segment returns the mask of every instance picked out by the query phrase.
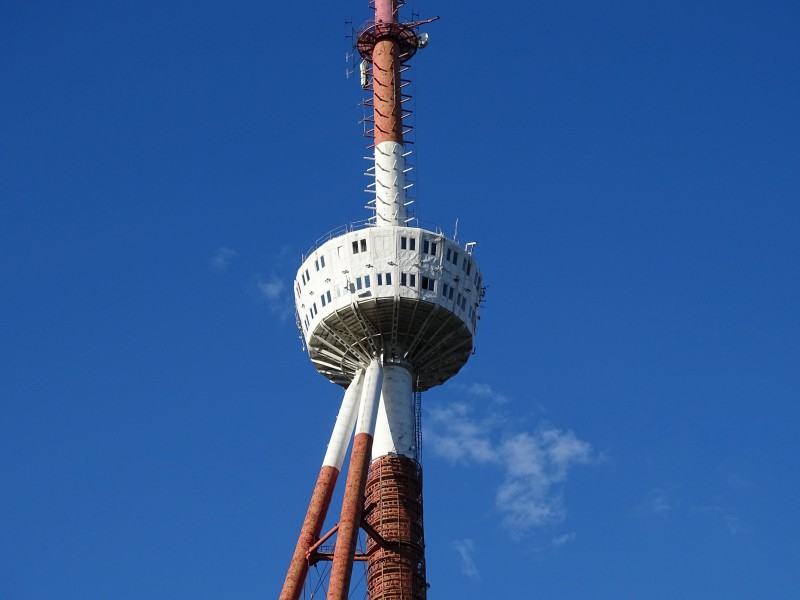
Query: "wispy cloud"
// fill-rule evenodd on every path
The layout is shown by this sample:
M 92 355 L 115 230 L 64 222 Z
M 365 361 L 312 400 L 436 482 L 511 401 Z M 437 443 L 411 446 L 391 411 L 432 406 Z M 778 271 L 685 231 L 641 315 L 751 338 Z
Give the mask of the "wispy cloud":
M 475 561 L 476 547 L 473 539 L 464 539 L 462 540 L 456 540 L 452 542 L 452 547 L 460 557 L 460 567 L 463 574 L 471 578 L 477 578 L 478 572 Z
M 229 248 L 223 246 L 216 250 L 210 260 L 210 265 L 215 271 L 224 272 L 229 266 L 232 260 L 238 255 L 237 252 Z
M 636 507 L 636 514 L 640 516 L 662 516 L 668 513 L 673 507 L 665 491 L 660 488 L 652 488 L 648 493 L 647 499 Z
M 274 277 L 266 282 L 263 279 L 259 278 L 257 282 L 258 287 L 261 294 L 264 299 L 270 302 L 274 301 L 280 298 L 285 287 L 284 282 Z
M 572 532 L 568 532 L 554 537 L 551 541 L 551 544 L 556 547 L 559 547 L 567 544 L 573 541 L 576 537 L 576 533 Z
M 739 517 L 734 514 L 729 510 L 720 506 L 700 506 L 692 508 L 693 511 L 700 514 L 708 514 L 721 518 L 730 535 L 735 535 L 748 532 L 748 528 L 744 526 Z
M 266 305 L 269 311 L 277 316 L 282 320 L 288 319 L 293 313 L 293 308 L 292 299 L 287 291 L 287 287 L 283 280 L 274 275 L 266 279 L 259 275 L 256 278 L 256 284 L 260 298 Z
M 744 532 L 748 531 L 743 525 L 738 517 L 734 515 L 730 514 L 723 514 L 722 516 L 728 530 L 731 535 L 735 535 Z
M 496 411 L 479 418 L 469 404 L 462 402 L 432 409 L 428 419 L 429 430 L 426 435 L 434 453 L 453 463 L 490 465 L 502 471 L 502 478 L 495 494 L 495 507 L 500 514 L 503 523 L 513 534 L 518 536 L 533 528 L 562 521 L 566 514 L 562 488 L 572 467 L 597 463 L 600 459 L 589 443 L 579 439 L 573 431 L 565 431 L 542 423 L 532 431 L 515 430 L 513 422 Z
M 508 397 L 494 389 L 491 385 L 483 383 L 471 383 L 465 387 L 466 391 L 473 396 L 479 398 L 488 400 L 500 404 L 504 404 L 509 401 Z
M 521 531 L 563 520 L 566 514 L 563 495 L 559 485 L 564 482 L 571 467 L 575 465 L 588 464 L 596 461 L 590 444 L 578 439 L 573 432 L 543 426 L 538 431 L 517 433 L 499 444 L 499 457 L 505 471 L 505 479 L 496 493 L 496 504 L 503 517 L 503 522 L 514 531 Z
M 488 438 L 493 427 L 492 418 L 479 419 L 473 416 L 471 407 L 464 403 L 454 403 L 445 407 L 437 407 L 431 410 L 432 424 L 436 425 L 435 433 L 430 435 L 434 452 L 453 463 L 468 462 L 488 463 L 496 461 L 497 455 L 493 442 Z

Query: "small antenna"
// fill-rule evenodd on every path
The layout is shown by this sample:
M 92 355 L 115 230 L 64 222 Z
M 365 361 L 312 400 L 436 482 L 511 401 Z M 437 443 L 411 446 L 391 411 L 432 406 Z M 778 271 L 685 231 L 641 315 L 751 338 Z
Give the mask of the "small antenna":
M 348 80 L 356 71 L 355 46 L 355 30 L 353 26 L 352 20 L 347 20 L 344 22 L 345 26 L 345 39 L 349 41 L 348 47 L 345 53 L 345 62 L 349 65 L 345 72 Z
M 458 218 L 456 218 L 455 225 L 455 229 L 453 239 L 455 241 L 457 241 L 458 227 Z

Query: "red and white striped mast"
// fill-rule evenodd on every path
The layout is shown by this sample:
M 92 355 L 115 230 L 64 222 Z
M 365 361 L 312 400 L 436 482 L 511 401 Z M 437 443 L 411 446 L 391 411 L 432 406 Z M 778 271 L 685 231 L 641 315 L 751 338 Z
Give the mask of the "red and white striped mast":
M 362 64 L 371 63 L 371 81 L 372 91 L 374 150 L 375 165 L 376 225 L 405 225 L 407 217 L 405 186 L 405 158 L 403 122 L 403 104 L 401 66 L 416 51 L 418 40 L 413 28 L 398 22 L 398 0 L 374 0 L 375 19 L 359 35 L 357 47 L 364 60 Z

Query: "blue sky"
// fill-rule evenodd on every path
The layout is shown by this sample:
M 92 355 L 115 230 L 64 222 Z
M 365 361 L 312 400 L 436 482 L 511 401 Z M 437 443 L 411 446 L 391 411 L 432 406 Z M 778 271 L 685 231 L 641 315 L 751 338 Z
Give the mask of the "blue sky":
M 797 598 L 800 543 L 796 504 L 800 377 L 800 207 L 800 82 L 800 8 L 791 1 L 531 2 L 501 5 L 434 0 L 415 4 L 423 16 L 443 16 L 428 28 L 432 43 L 414 59 L 418 215 L 472 242 L 489 288 L 473 359 L 453 381 L 424 395 L 426 539 L 430 598 L 707 599 Z M 276 598 L 342 394 L 316 373 L 302 350 L 292 316 L 291 281 L 301 256 L 318 236 L 341 224 L 366 217 L 358 84 L 345 74 L 344 20 L 367 20 L 366 3 L 187 2 L 17 2 L 0 7 L 0 333 L 0 478 L 0 597 L 12 599 Z

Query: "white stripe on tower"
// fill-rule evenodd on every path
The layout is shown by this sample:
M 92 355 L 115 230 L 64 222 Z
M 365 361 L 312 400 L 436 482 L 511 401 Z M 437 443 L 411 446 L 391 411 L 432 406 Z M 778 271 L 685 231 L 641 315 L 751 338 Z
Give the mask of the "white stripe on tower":
M 362 387 L 362 394 L 348 472 L 330 575 L 327 600 L 345 600 L 348 596 L 357 538 L 362 519 L 365 487 L 370 459 L 377 412 L 383 378 L 383 367 L 379 358 L 374 358 L 367 369 Z
M 405 225 L 407 214 L 405 204 L 404 149 L 402 115 L 402 100 L 400 74 L 401 59 L 400 55 L 401 49 L 397 35 L 390 35 L 379 38 L 372 49 L 372 75 L 375 157 L 376 225 Z M 398 0 L 375 0 L 375 20 L 376 28 L 397 22 Z
M 340 471 L 353 431 L 361 402 L 362 386 L 364 378 L 364 371 L 359 369 L 347 390 L 340 409 L 323 462 L 323 466 L 330 466 Z
M 384 376 L 381 400 L 378 411 L 372 454 L 373 460 L 388 454 L 401 455 L 413 459 L 417 458 L 416 422 L 411 371 L 406 367 L 398 365 L 385 365 L 384 370 Z
M 308 551 L 318 539 L 329 507 L 335 486 L 352 433 L 361 398 L 364 373 L 361 369 L 356 374 L 345 394 L 318 477 L 300 534 L 280 596 L 280 600 L 298 600 L 309 568 Z
M 405 225 L 407 216 L 405 191 L 404 154 L 404 146 L 396 141 L 385 141 L 375 146 L 375 180 L 377 225 Z

